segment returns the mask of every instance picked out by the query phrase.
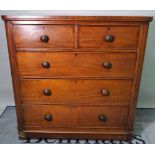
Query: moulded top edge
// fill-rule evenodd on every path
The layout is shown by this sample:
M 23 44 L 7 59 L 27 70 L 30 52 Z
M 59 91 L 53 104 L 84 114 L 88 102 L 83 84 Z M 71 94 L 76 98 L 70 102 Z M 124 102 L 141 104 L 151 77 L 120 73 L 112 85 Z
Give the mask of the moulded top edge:
M 11 16 L 3 15 L 1 16 L 4 21 L 46 21 L 50 20 L 67 21 L 75 20 L 80 21 L 130 21 L 137 22 L 135 21 L 140 22 L 149 22 L 153 20 L 153 17 L 151 16 Z

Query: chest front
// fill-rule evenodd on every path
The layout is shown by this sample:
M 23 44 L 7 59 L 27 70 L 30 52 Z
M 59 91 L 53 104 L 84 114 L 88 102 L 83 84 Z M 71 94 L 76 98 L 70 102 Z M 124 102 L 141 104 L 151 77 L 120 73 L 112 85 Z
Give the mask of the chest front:
M 147 35 L 148 25 L 153 18 L 149 17 L 60 17 L 28 18 L 22 17 L 10 17 L 2 16 L 5 21 L 9 52 L 12 75 L 16 105 L 18 128 L 20 138 L 32 137 L 69 138 L 123 139 L 125 140 L 131 138 L 133 131 L 134 117 L 142 68 Z

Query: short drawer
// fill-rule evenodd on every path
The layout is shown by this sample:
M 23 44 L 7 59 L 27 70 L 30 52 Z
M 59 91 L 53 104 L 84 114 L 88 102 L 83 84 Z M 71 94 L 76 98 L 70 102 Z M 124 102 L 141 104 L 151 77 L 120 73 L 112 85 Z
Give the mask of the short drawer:
M 13 30 L 15 47 L 18 48 L 74 48 L 74 26 L 72 25 L 15 25 Z
M 53 53 L 43 52 L 17 52 L 17 62 L 18 66 L 19 76 L 24 77 L 78 77 L 127 77 L 131 78 L 134 76 L 134 72 L 136 59 L 136 53 L 91 53 L 83 52 L 79 53 L 73 52 L 74 53 L 66 52 L 57 52 Z
M 89 127 L 96 128 L 101 127 L 99 128 L 110 127 L 121 127 L 123 128 L 127 126 L 127 122 L 128 114 L 129 111 L 127 106 L 123 106 L 119 107 L 115 106 L 111 107 L 112 106 L 76 106 L 56 105 L 51 106 L 47 105 L 40 105 L 34 106 L 24 105 L 22 109 L 24 120 L 24 126 L 26 127 L 30 127 L 30 126 L 47 128 L 54 127 Z
M 136 49 L 138 45 L 139 31 L 139 26 L 117 26 L 107 25 L 109 26 L 80 26 L 79 29 L 79 48 L 95 48 L 112 49 Z
M 103 105 L 105 104 L 124 105 L 129 105 L 130 103 L 132 88 L 132 80 L 97 80 L 93 79 L 87 80 L 77 80 L 71 79 L 73 80 L 56 79 L 34 80 L 25 79 L 21 80 L 20 79 L 21 93 L 21 99 L 23 103 L 30 104 L 92 104 L 96 105 L 99 104 Z

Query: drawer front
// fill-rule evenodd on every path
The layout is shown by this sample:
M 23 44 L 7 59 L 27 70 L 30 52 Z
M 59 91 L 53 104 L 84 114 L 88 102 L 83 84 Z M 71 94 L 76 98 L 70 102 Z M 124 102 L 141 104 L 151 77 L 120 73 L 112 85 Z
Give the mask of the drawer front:
M 79 29 L 79 47 L 82 48 L 105 48 L 110 49 L 114 48 L 119 49 L 133 49 L 137 48 L 138 44 L 139 32 L 139 26 L 80 26 Z
M 100 105 L 109 104 L 113 104 L 118 105 L 116 104 L 129 105 L 130 103 L 132 87 L 132 80 L 71 80 L 47 79 L 45 80 L 22 80 L 20 81 L 21 91 L 21 99 L 23 103 L 32 104 L 102 104 Z
M 24 125 L 25 127 L 32 126 L 42 127 L 46 128 L 55 127 L 95 127 L 93 128 L 100 127 L 102 128 L 107 127 L 126 127 L 127 123 L 128 113 L 128 107 L 126 106 L 117 107 L 117 106 L 112 107 L 108 106 L 79 106 L 51 105 L 40 105 L 34 106 L 24 105 L 22 109 L 23 114 L 24 118 Z
M 17 59 L 19 75 L 22 77 L 59 77 L 68 76 L 75 77 L 73 76 L 80 77 L 133 77 L 136 59 L 136 53 L 128 53 L 124 54 L 122 53 L 108 53 L 110 54 L 102 53 L 83 53 L 58 52 L 54 53 L 42 52 L 17 52 Z
M 14 28 L 14 37 L 15 47 L 18 48 L 74 48 L 74 26 L 72 25 L 15 25 Z

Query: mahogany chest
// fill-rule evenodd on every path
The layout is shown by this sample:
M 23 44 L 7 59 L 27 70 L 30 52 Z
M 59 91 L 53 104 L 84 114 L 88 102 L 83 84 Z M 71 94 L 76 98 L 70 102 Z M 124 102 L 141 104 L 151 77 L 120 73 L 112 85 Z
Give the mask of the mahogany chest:
M 1 16 L 5 23 L 11 68 L 17 117 L 19 138 L 35 137 L 44 138 L 71 138 L 104 139 L 121 139 L 126 140 L 131 138 L 133 133 L 134 118 L 139 87 L 146 42 L 149 22 L 152 20 L 152 17 L 136 16 L 132 17 L 124 16 L 52 16 L 36 17 L 30 16 Z

